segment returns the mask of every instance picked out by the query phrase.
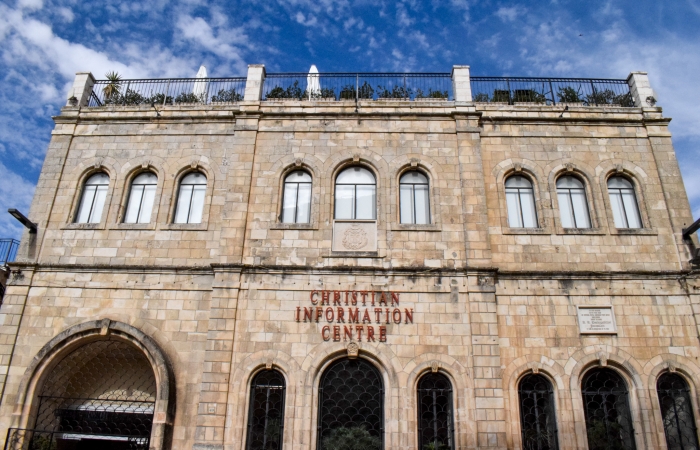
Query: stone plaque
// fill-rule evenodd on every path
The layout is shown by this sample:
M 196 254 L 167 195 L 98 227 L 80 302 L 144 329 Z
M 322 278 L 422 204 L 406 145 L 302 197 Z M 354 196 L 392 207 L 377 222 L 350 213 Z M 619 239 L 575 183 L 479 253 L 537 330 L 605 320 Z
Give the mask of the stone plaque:
M 577 306 L 579 328 L 581 334 L 617 334 L 616 325 L 612 306 Z
M 377 251 L 377 226 L 375 221 L 365 221 L 361 222 L 351 221 L 335 221 L 333 235 L 333 251 L 350 252 L 372 252 Z

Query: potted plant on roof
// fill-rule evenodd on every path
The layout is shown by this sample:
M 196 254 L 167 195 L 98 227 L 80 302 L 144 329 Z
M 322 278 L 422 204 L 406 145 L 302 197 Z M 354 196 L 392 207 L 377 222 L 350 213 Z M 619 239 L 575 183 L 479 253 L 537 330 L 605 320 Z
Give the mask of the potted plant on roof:
M 105 74 L 107 80 L 107 84 L 103 87 L 104 101 L 105 104 L 111 104 L 120 103 L 120 92 L 122 80 L 121 75 L 114 71 L 112 71 Z
M 557 96 L 559 101 L 557 102 L 572 106 L 583 106 L 583 100 L 577 90 L 570 86 L 558 88 Z
M 415 101 L 448 101 L 448 91 L 433 90 L 431 87 L 426 94 L 423 90 L 419 88 L 416 92 Z

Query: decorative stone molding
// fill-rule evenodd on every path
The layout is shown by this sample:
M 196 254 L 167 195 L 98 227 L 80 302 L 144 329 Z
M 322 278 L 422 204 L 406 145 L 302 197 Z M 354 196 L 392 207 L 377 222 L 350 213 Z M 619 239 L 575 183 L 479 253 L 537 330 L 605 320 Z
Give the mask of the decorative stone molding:
M 438 361 L 433 361 L 431 364 L 431 372 L 433 373 L 437 373 L 439 369 L 439 365 Z
M 376 222 L 348 222 L 336 221 L 334 224 L 333 251 L 343 251 L 360 252 L 377 251 L 377 227 Z
M 351 342 L 347 345 L 347 354 L 349 359 L 355 359 L 358 357 L 359 353 L 359 346 L 355 341 Z

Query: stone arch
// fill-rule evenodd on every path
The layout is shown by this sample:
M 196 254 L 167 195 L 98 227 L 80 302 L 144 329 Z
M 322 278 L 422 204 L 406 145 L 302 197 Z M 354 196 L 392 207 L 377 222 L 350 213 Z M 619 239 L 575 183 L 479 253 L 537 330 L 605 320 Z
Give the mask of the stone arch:
M 600 229 L 605 221 L 606 216 L 602 214 L 599 205 L 603 205 L 602 195 L 599 186 L 595 181 L 594 170 L 584 162 L 571 159 L 562 159 L 551 163 L 543 171 L 549 174 L 547 179 L 552 205 L 552 214 L 553 222 L 558 229 L 562 230 L 556 183 L 557 179 L 566 175 L 572 175 L 577 177 L 583 181 L 588 203 L 588 207 L 591 220 L 591 229 Z M 579 228 L 578 232 L 582 232 Z
M 608 226 L 610 230 L 616 230 L 613 218 L 609 195 L 607 185 L 609 178 L 613 176 L 622 176 L 630 180 L 633 184 L 637 203 L 641 217 L 643 228 L 648 229 L 652 228 L 649 212 L 647 197 L 647 193 L 658 198 L 663 199 L 663 194 L 660 192 L 651 193 L 658 186 L 654 183 L 650 183 L 648 174 L 640 167 L 630 162 L 622 160 L 615 159 L 603 161 L 595 167 L 596 175 L 599 179 L 600 189 L 602 193 L 603 203 L 608 214 Z
M 505 190 L 505 183 L 508 177 L 515 174 L 521 174 L 529 178 L 533 186 L 536 210 L 538 221 L 538 228 L 543 229 L 548 229 L 552 213 L 551 204 L 547 200 L 551 197 L 546 187 L 546 179 L 538 165 L 534 162 L 526 159 L 518 158 L 511 158 L 501 162 L 494 167 L 492 171 L 496 185 L 487 186 L 487 191 L 497 192 L 500 216 L 500 220 L 502 229 L 509 229 L 507 210 L 507 202 Z M 526 231 L 531 234 L 532 229 Z
M 528 354 L 514 360 L 503 370 L 502 374 L 506 420 L 506 438 L 509 448 L 522 449 L 520 406 L 518 390 L 519 383 L 525 375 L 535 373 L 540 374 L 549 380 L 554 391 L 555 411 L 557 421 L 559 448 L 574 448 L 574 443 L 569 441 L 573 433 L 573 423 L 562 419 L 571 415 L 564 411 L 570 411 L 571 405 L 566 382 L 568 377 L 564 369 L 559 363 L 544 355 Z
M 148 361 L 155 377 L 156 391 L 153 422 L 151 433 L 150 448 L 155 450 L 168 449 L 170 441 L 175 410 L 175 383 L 173 371 L 170 362 L 155 340 L 140 330 L 128 324 L 108 319 L 104 319 L 82 323 L 68 328 L 51 339 L 32 359 L 20 382 L 18 396 L 11 427 L 26 428 L 32 419 L 32 415 L 37 407 L 37 397 L 47 376 L 56 365 L 75 350 L 87 344 L 98 341 L 116 340 L 127 343 L 142 353 Z
M 102 215 L 102 219 L 99 224 L 93 224 L 93 227 L 108 222 L 112 217 L 113 202 L 112 200 L 117 183 L 119 163 L 113 158 L 109 157 L 95 157 L 82 161 L 72 170 L 70 179 L 75 180 L 71 186 L 63 186 L 68 189 L 72 189 L 73 193 L 69 213 L 65 223 L 73 224 L 78 210 L 80 201 L 82 197 L 83 187 L 88 178 L 98 172 L 104 172 L 109 176 L 110 180 L 105 202 L 105 210 Z M 81 224 L 87 226 L 90 224 Z

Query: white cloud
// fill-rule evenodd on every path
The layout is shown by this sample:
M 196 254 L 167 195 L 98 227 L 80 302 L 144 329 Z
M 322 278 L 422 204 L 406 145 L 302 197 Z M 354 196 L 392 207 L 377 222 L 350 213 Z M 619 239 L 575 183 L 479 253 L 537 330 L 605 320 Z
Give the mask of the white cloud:
M 11 216 L 5 212 L 10 208 L 16 208 L 21 211 L 26 215 L 28 213 L 35 187 L 34 184 L 26 180 L 5 166 L 0 161 L 0 211 L 4 212 L 0 216 L 0 228 L 1 232 L 0 237 L 20 236 L 23 227 Z
M 33 10 L 38 10 L 43 8 L 43 0 L 18 0 L 17 5 L 20 9 Z
M 315 16 L 311 14 L 309 14 L 307 18 L 302 12 L 297 12 L 294 18 L 296 22 L 304 26 L 309 27 L 313 26 L 317 24 L 317 20 Z
M 71 9 L 64 7 L 60 7 L 57 9 L 57 13 L 63 18 L 65 22 L 69 22 L 67 23 L 73 22 L 75 16 Z
M 519 17 L 524 14 L 524 9 L 518 6 L 513 6 L 511 7 L 501 7 L 496 11 L 495 15 L 500 18 L 504 22 L 513 22 Z

